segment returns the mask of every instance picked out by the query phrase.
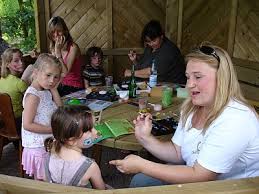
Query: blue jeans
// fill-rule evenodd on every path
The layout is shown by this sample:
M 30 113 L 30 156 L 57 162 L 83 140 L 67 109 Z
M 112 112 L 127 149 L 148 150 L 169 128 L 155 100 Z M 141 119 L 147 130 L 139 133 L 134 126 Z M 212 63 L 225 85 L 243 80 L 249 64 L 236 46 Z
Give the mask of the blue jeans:
M 169 185 L 169 183 L 164 182 L 160 180 L 146 175 L 141 173 L 139 173 L 135 175 L 132 179 L 129 187 L 133 188 L 138 187 L 143 187 L 154 186 Z

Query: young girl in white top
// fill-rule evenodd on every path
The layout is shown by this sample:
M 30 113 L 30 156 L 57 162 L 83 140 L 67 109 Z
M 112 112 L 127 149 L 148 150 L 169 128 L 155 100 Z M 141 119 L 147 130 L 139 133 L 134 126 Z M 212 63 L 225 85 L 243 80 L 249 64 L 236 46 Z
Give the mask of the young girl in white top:
M 45 147 L 50 153 L 46 163 L 46 176 L 45 181 L 56 183 L 67 185 L 86 187 L 90 181 L 93 188 L 98 189 L 105 189 L 105 185 L 98 165 L 92 159 L 85 157 L 82 153 L 82 148 L 88 148 L 92 146 L 97 136 L 97 130 L 93 127 L 94 121 L 93 117 L 88 107 L 84 106 L 73 105 L 71 106 L 67 106 L 59 107 L 52 116 L 51 122 L 54 138 L 49 138 L 45 140 Z
M 52 136 L 52 130 L 50 124 L 51 117 L 53 113 L 57 108 L 57 107 L 62 105 L 61 99 L 57 90 L 57 86 L 61 76 L 62 66 L 59 60 L 55 56 L 48 54 L 41 54 L 35 63 L 34 68 L 34 78 L 31 85 L 29 86 L 24 95 L 23 101 L 23 105 L 24 109 L 22 117 L 23 117 L 22 128 L 22 146 L 24 147 L 22 156 L 22 160 L 23 168 L 29 176 L 34 176 L 34 179 L 41 180 L 45 177 L 44 162 L 46 158 L 47 154 L 44 147 L 44 140 L 48 137 Z

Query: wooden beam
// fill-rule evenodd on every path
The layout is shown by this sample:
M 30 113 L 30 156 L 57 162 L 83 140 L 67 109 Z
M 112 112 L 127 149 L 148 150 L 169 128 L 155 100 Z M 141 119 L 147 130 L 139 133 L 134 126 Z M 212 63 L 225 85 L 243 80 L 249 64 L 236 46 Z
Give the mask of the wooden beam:
M 182 38 L 182 31 L 183 15 L 183 0 L 179 0 L 178 15 L 178 21 L 177 25 L 178 23 L 177 34 L 177 45 L 179 49 L 181 48 Z
M 250 193 L 248 194 L 255 194 L 259 192 L 259 177 L 242 179 L 217 181 L 203 182 L 183 184 L 178 184 L 162 186 L 151 187 L 133 188 L 120 189 L 108 190 L 90 190 L 85 188 L 66 186 L 55 184 L 51 184 L 44 182 L 21 178 L 16 177 L 12 177 L 4 175 L 0 175 L 0 190 L 8 191 L 8 194 L 37 193 L 45 193 L 68 194 L 78 194 L 82 193 L 95 194 L 127 194 L 125 193 L 134 194 L 155 194 L 159 193 L 168 194 L 174 193 L 187 194 L 191 193 L 194 194 L 242 194 Z
M 238 0 L 232 0 L 231 7 L 230 20 L 229 24 L 228 41 L 228 49 L 227 49 L 230 56 L 232 57 L 233 55 L 235 40 L 236 28 L 237 14 L 238 4 Z
M 165 29 L 165 35 L 171 40 L 176 43 L 177 42 L 177 38 L 178 20 L 178 10 L 179 5 L 178 0 L 167 0 L 166 5 Z
M 103 52 L 105 56 L 124 56 L 126 55 L 127 56 L 130 50 L 132 50 L 136 51 L 137 54 L 143 54 L 144 49 L 142 48 L 121 48 L 109 49 L 105 49 L 104 47 Z
M 232 58 L 232 61 L 235 66 L 238 66 L 247 68 L 252 69 L 258 71 L 259 71 L 259 62 L 256 62 L 242 59 L 236 58 Z
M 4 190 L 8 191 L 8 194 L 32 193 L 36 194 L 38 193 L 42 193 L 46 192 L 47 193 L 64 192 L 89 191 L 90 189 L 79 187 L 64 186 L 64 185 L 49 183 L 41 181 L 37 181 L 29 179 L 10 176 L 0 174 L 0 190 Z
M 111 49 L 113 48 L 113 0 L 106 0 L 107 17 L 107 26 L 108 42 L 108 48 Z M 103 68 L 105 69 L 105 73 L 106 71 L 109 75 L 113 75 L 112 64 L 113 66 L 113 56 L 109 56 L 108 59 L 108 66 Z
M 34 1 L 35 7 L 35 24 L 36 32 L 37 46 L 37 50 L 38 48 L 40 52 L 48 52 L 48 46 L 47 42 L 48 40 L 46 32 L 46 24 L 45 11 L 46 9 L 45 4 L 48 3 L 49 0 L 43 1 L 45 0 L 36 0 Z

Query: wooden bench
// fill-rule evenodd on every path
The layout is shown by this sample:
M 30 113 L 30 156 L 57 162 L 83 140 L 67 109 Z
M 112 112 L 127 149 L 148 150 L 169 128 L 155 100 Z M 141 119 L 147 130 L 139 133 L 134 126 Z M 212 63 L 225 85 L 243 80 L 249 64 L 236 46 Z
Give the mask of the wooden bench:
M 138 188 L 130 188 L 110 190 L 103 191 L 101 190 L 94 190 L 83 188 L 78 187 L 66 186 L 56 184 L 52 184 L 44 182 L 21 178 L 4 175 L 0 175 L 0 191 L 10 194 L 20 194 L 31 193 L 35 194 L 39 193 L 43 194 L 43 193 L 74 194 L 80 194 L 84 193 L 89 194 L 127 194 L 158 194 L 156 193 L 171 194 L 175 193 L 188 194 L 190 193 L 195 194 L 248 194 L 259 194 L 259 177 L 253 178 L 241 179 L 233 180 L 215 181 L 195 183 L 181 184 L 172 185 L 166 186 L 148 187 Z

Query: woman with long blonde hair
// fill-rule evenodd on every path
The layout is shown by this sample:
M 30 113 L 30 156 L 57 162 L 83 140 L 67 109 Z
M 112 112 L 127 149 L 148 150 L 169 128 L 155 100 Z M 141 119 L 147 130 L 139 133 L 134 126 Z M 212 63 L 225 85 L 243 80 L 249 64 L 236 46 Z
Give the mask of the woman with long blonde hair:
M 166 184 L 197 182 L 224 179 L 235 179 L 259 176 L 259 121 L 258 116 L 254 109 L 247 103 L 241 92 L 237 77 L 231 59 L 226 51 L 219 47 L 207 44 L 199 47 L 186 56 L 187 65 L 186 72 L 187 81 L 186 87 L 189 91 L 189 97 L 183 104 L 179 123 L 176 131 L 170 142 L 162 142 L 151 135 L 152 124 L 150 119 L 152 115 L 140 116 L 135 120 L 135 135 L 138 140 L 151 154 L 164 161 L 171 164 L 164 164 L 148 161 L 138 156 L 132 155 L 127 156 L 124 160 L 118 160 L 110 161 L 110 164 L 116 165 L 117 169 L 124 173 L 137 173 L 131 182 L 131 187 L 150 186 Z

